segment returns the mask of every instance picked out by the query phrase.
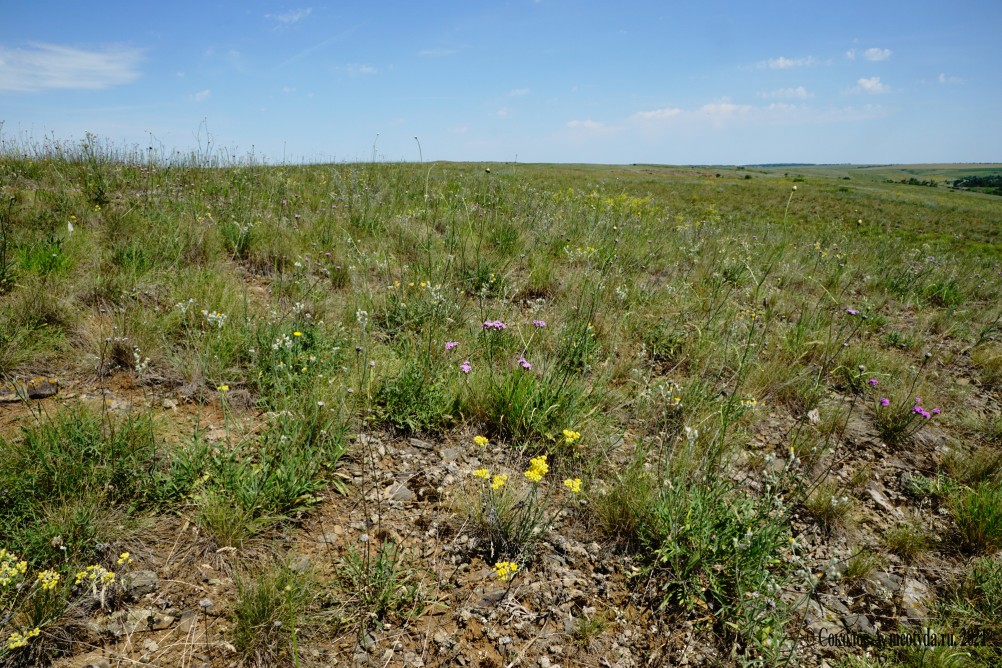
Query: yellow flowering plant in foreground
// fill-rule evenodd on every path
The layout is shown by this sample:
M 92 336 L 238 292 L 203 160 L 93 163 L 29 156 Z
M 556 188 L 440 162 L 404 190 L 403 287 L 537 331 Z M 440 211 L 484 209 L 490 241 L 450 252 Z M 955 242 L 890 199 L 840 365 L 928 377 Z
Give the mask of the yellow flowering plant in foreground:
M 482 467 L 472 470 L 471 477 L 476 481 L 470 512 L 479 544 L 489 562 L 493 562 L 498 580 L 509 583 L 521 568 L 531 560 L 535 542 L 543 536 L 553 521 L 574 497 L 582 492 L 584 484 L 580 478 L 569 478 L 559 482 L 550 480 L 550 464 L 547 453 L 530 458 L 529 464 L 517 478 Z M 573 443 L 580 438 L 580 433 L 565 429 L 564 436 L 568 443 Z
M 44 569 L 30 575 L 27 561 L 0 547 L 0 629 L 6 637 L 0 634 L 0 664 L 5 656 L 18 654 L 20 661 L 34 661 L 45 648 L 35 646 L 45 639 L 45 629 L 63 616 L 74 601 L 74 596 L 91 597 L 99 602 L 102 608 L 106 608 L 109 596 L 117 581 L 116 573 L 98 564 L 90 565 L 69 576 L 54 568 Z M 119 567 L 127 567 L 133 562 L 129 552 L 121 552 L 115 563 Z

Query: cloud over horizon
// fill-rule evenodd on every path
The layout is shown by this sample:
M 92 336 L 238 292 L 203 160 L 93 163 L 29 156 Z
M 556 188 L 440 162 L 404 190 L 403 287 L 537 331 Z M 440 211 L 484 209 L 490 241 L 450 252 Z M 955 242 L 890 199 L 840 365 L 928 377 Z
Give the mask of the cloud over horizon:
M 140 77 L 139 65 L 143 58 L 143 51 L 137 48 L 118 46 L 111 46 L 95 50 L 87 50 L 61 45 L 29 41 L 29 48 L 12 49 L 0 46 L 0 92 L 36 92 L 59 89 L 98 90 L 133 82 Z

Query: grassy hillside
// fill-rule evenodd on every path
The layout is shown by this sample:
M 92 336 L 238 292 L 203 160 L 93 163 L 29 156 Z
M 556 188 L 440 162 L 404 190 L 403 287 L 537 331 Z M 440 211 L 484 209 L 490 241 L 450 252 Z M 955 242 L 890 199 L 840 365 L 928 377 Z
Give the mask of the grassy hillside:
M 997 405 L 1002 381 L 1002 208 L 992 196 L 892 183 L 900 178 L 951 179 L 982 166 L 691 167 L 432 163 L 275 166 L 151 160 L 88 149 L 0 159 L 0 514 L 0 666 L 38 665 L 96 651 L 132 665 L 332 665 L 601 665 L 691 662 L 698 665 L 997 665 L 991 635 L 1002 600 L 1002 416 Z M 854 638 L 927 628 L 981 639 L 958 649 L 832 647 L 823 639 L 847 631 Z M 137 610 L 164 632 L 151 646 L 139 637 L 155 627 L 126 623 Z M 150 593 L 129 585 L 139 571 L 160 582 Z

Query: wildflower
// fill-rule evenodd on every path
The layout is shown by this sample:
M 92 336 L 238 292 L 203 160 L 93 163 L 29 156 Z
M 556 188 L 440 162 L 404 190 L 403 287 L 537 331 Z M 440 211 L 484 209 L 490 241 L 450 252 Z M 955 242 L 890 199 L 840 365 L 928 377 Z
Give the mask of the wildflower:
M 939 415 L 941 411 L 940 408 L 936 407 L 931 410 L 933 415 Z
M 8 586 L 14 579 L 25 574 L 27 570 L 27 562 L 23 560 L 19 561 L 16 556 L 5 549 L 0 549 L 0 587 Z
M 878 381 L 876 378 L 872 378 L 868 380 L 868 384 L 872 387 L 876 387 L 878 385 Z
M 485 331 L 502 331 L 507 328 L 506 324 L 502 321 L 498 320 L 490 321 L 488 320 L 483 323 L 483 327 Z
M 888 398 L 884 397 L 880 399 L 880 404 L 882 407 L 886 407 L 890 405 L 890 401 Z
M 227 384 L 223 384 L 217 387 L 217 391 L 224 393 L 228 392 L 230 388 Z
M 488 438 L 481 435 L 478 435 L 473 438 L 475 444 L 481 447 L 486 447 L 489 441 Z
M 125 565 L 129 564 L 133 561 L 129 552 L 124 552 L 120 554 L 120 555 L 117 561 L 117 565 Z
M 57 585 L 62 576 L 59 573 L 51 569 L 39 572 L 36 579 L 43 591 L 52 591 Z
M 581 438 L 581 433 L 568 429 L 564 429 L 562 433 L 565 439 L 565 444 L 572 444 Z
M 445 343 L 445 349 L 446 351 L 450 351 L 454 349 L 459 345 L 459 341 L 450 341 Z
M 298 331 L 294 331 L 293 334 L 294 337 L 300 337 L 302 336 L 302 332 Z
M 512 580 L 519 567 L 517 563 L 506 561 L 505 561 L 495 563 L 494 567 L 498 580 L 502 582 L 508 582 Z
M 465 374 L 470 374 L 472 367 L 468 360 L 461 363 L 459 367 L 461 371 Z
M 859 314 L 859 310 L 851 308 L 847 308 L 845 312 L 849 314 L 854 316 Z
M 36 627 L 24 634 L 22 634 L 16 631 L 11 633 L 8 640 L 8 649 L 16 649 L 27 646 L 30 639 L 40 635 L 40 629 Z
M 492 477 L 491 488 L 493 490 L 498 490 L 503 487 L 508 480 L 509 476 L 505 474 L 498 474 Z
M 520 357 L 517 362 L 522 368 L 527 370 L 531 370 L 531 365 L 524 357 Z
M 490 476 L 488 468 L 481 468 L 473 471 L 473 476 L 479 478 L 486 479 Z
M 753 398 L 749 398 L 747 399 L 743 399 L 740 403 L 741 407 L 748 409 L 753 409 L 757 407 L 760 402 Z
M 525 477 L 531 481 L 536 483 L 540 482 L 549 469 L 547 462 L 547 457 L 546 454 L 530 459 L 530 466 L 524 473 Z
M 546 322 L 541 320 L 536 319 L 532 319 L 532 324 L 538 329 L 545 328 L 546 326 Z
M 574 479 L 565 479 L 563 482 L 564 486 L 568 488 L 570 492 L 576 494 L 580 493 L 581 489 L 582 482 L 580 478 L 576 478 Z

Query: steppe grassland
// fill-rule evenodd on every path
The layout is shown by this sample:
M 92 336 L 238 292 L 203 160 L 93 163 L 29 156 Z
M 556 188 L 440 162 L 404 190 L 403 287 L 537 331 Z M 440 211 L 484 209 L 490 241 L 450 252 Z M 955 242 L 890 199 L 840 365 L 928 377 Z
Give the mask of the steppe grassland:
M 1000 206 L 989 196 L 891 184 L 865 169 L 754 169 L 431 164 L 276 166 L 149 158 L 90 142 L 0 158 L 0 374 L 13 378 L 40 374 L 90 380 L 95 389 L 123 374 L 135 380 L 152 407 L 123 414 L 79 406 L 42 410 L 0 439 L 0 569 L 4 665 L 26 665 L 74 648 L 73 623 L 84 606 L 115 607 L 116 575 L 131 567 L 130 538 L 157 519 L 180 513 L 201 528 L 206 556 L 229 548 L 258 555 L 277 531 L 290 532 L 333 491 L 352 493 L 338 468 L 359 433 L 414 435 L 490 451 L 502 465 L 467 472 L 462 506 L 477 538 L 468 555 L 492 563 L 499 582 L 531 577 L 534 559 L 559 519 L 633 556 L 640 569 L 638 600 L 660 614 L 704 621 L 708 642 L 741 648 L 741 660 L 779 666 L 796 650 L 799 627 L 788 592 L 807 593 L 849 569 L 810 562 L 799 548 L 805 534 L 825 537 L 853 531 L 865 478 L 846 482 L 837 475 L 847 458 L 846 425 L 861 419 L 889 446 L 908 448 L 924 429 L 947 435 L 955 453 L 934 476 L 913 475 L 915 498 L 935 498 L 949 511 L 957 550 L 939 547 L 935 557 L 958 567 L 965 596 L 943 601 L 939 624 L 950 629 L 986 623 L 1002 605 L 1000 458 Z M 232 642 L 249 662 L 298 662 L 309 630 L 406 617 L 421 601 L 418 567 L 390 543 L 347 552 L 339 581 L 307 584 L 284 562 L 238 561 Z M 219 406 L 227 434 L 224 444 L 172 430 L 160 407 L 165 398 Z M 913 561 L 931 550 L 929 537 L 905 526 L 883 535 L 889 550 Z M 859 661 L 908 666 L 912 656 L 901 652 Z M 338 590 L 354 609 L 331 614 Z M 991 666 L 991 652 L 970 660 Z

